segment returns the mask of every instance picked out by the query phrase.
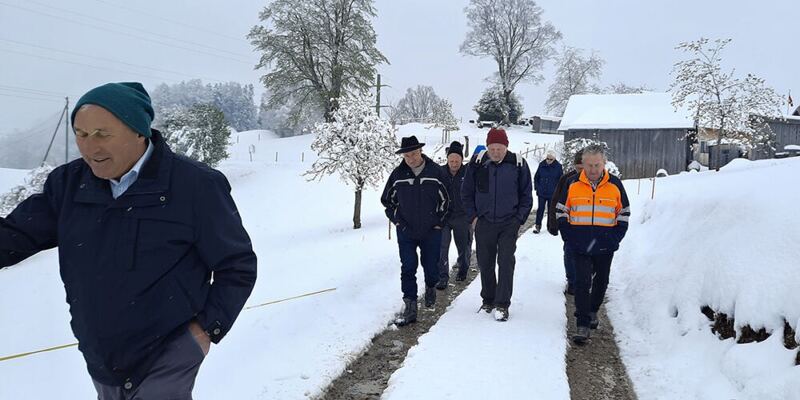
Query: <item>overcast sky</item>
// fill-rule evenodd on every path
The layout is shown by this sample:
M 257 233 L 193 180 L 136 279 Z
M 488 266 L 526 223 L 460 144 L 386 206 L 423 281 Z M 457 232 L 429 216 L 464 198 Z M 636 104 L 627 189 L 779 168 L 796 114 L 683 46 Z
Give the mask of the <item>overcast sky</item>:
M 124 1 L 120 0 L 0 0 L 0 132 L 28 129 L 39 121 L 60 111 L 65 95 L 73 102 L 89 88 L 111 81 L 142 81 L 149 90 L 159 83 L 201 78 L 204 82 L 231 81 L 259 85 L 258 78 L 264 72 L 253 69 L 258 57 L 244 37 L 257 20 L 265 1 L 155 0 Z M 727 1 L 672 0 L 668 1 L 616 0 L 540 0 L 545 16 L 564 34 L 563 44 L 595 51 L 606 61 L 601 84 L 623 82 L 665 91 L 669 84 L 671 67 L 682 55 L 673 48 L 680 42 L 705 37 L 733 39 L 725 54 L 725 63 L 740 73 L 755 73 L 783 95 L 795 88 L 795 101 L 800 103 L 800 54 L 798 50 L 797 0 Z M 473 118 L 472 109 L 496 67 L 491 60 L 460 55 L 458 50 L 468 28 L 463 10 L 469 0 L 376 0 L 377 16 L 374 24 L 380 49 L 392 64 L 377 67 L 385 84 L 383 100 L 398 100 L 409 86 L 431 85 L 439 95 L 452 100 L 456 117 Z M 548 86 L 555 71 L 551 61 L 543 72 L 547 80 L 539 85 L 521 84 L 516 92 L 523 98 L 524 115 L 542 114 Z

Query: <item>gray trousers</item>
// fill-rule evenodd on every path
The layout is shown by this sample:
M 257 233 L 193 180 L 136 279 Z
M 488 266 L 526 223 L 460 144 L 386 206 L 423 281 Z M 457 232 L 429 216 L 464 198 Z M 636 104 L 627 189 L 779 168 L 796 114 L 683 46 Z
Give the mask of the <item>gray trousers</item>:
M 458 251 L 458 257 L 457 261 L 460 272 L 466 272 L 470 264 L 472 237 L 470 222 L 463 218 L 462 220 L 450 221 L 442 228 L 442 241 L 439 265 L 439 274 L 440 278 L 449 278 L 449 250 L 452 237 Z
M 509 307 L 513 290 L 513 278 L 515 266 L 515 258 L 516 244 L 520 223 L 514 218 L 508 221 L 500 223 L 492 223 L 480 217 L 475 228 L 476 252 L 477 259 L 479 266 L 482 286 L 481 295 L 484 304 L 493 305 L 499 307 Z M 497 265 L 497 275 L 495 271 L 495 265 Z
M 98 394 L 98 400 L 191 400 L 193 387 L 199 368 L 205 357 L 202 349 L 186 327 L 186 332 L 179 335 L 165 346 L 163 354 L 155 362 L 145 378 L 139 386 L 127 389 L 123 386 L 109 386 L 93 380 L 94 385 Z

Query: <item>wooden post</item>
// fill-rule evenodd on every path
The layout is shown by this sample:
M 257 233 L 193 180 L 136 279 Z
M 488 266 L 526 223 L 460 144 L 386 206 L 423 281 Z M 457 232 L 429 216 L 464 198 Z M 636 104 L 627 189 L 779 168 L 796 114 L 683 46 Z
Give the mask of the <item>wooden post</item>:
M 392 225 L 391 221 L 389 221 L 388 226 L 388 240 L 391 240 L 392 238 L 391 229 L 392 231 Z
M 301 152 L 301 162 L 304 162 L 304 152 Z
M 654 176 L 653 180 L 651 196 L 651 200 L 654 199 L 655 187 L 656 183 L 656 179 Z
M 465 139 L 464 158 L 467 159 L 469 158 L 469 137 L 465 135 L 464 137 Z
M 637 195 L 641 194 L 640 193 L 641 185 L 641 178 L 637 180 L 638 182 L 637 191 Z
M 275 161 L 277 164 L 278 160 L 278 152 L 276 152 L 275 155 Z

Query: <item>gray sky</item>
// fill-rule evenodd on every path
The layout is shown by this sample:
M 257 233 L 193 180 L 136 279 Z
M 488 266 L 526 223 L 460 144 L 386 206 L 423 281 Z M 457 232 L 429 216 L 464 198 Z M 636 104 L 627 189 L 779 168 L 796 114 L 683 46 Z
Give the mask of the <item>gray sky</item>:
M 59 112 L 67 95 L 73 102 L 89 88 L 111 81 L 142 81 L 149 90 L 159 83 L 201 78 L 204 82 L 227 81 L 258 84 L 259 71 L 252 70 L 258 58 L 244 36 L 258 20 L 258 13 L 266 2 L 241 0 L 215 1 L 205 0 L 131 1 L 113 0 L 0 0 L 0 132 L 29 129 L 41 120 Z M 669 86 L 671 65 L 682 56 L 674 48 L 679 42 L 704 37 L 734 38 L 725 55 L 725 62 L 742 74 L 750 72 L 762 77 L 782 95 L 795 88 L 795 100 L 800 104 L 800 84 L 797 73 L 800 57 L 792 48 L 798 37 L 795 0 L 730 1 L 542 0 L 537 3 L 545 10 L 544 16 L 564 34 L 563 44 L 597 51 L 606 61 L 601 84 L 621 82 L 664 90 Z M 375 22 L 379 48 L 392 64 L 379 66 L 385 85 L 383 99 L 398 100 L 409 86 L 432 85 L 438 94 L 453 101 L 456 117 L 473 118 L 472 109 L 496 66 L 491 60 L 464 56 L 457 52 L 467 30 L 463 9 L 469 0 L 376 0 L 378 16 Z M 538 85 L 525 84 L 517 87 L 527 115 L 543 114 L 543 105 L 554 70 L 551 61 L 544 71 L 546 81 Z

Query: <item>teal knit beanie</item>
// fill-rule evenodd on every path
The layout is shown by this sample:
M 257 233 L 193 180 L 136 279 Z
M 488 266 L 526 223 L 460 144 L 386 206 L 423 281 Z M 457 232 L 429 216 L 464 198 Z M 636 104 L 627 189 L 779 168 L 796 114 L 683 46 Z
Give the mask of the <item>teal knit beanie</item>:
M 77 111 L 84 105 L 91 104 L 97 105 L 109 111 L 135 132 L 146 137 L 151 137 L 151 124 L 154 117 L 154 110 L 152 106 L 150 97 L 140 82 L 122 82 L 120 83 L 110 83 L 94 88 L 82 96 L 75 105 L 71 115 L 73 127 Z

